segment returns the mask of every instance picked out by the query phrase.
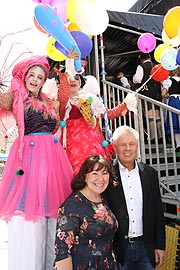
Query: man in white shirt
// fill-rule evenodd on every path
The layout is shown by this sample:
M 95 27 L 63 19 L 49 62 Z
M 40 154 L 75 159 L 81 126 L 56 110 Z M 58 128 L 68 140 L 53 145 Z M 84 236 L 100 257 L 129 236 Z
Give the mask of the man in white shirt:
M 113 143 L 117 158 L 114 163 L 114 167 L 117 174 L 117 186 L 107 191 L 106 196 L 110 207 L 118 220 L 119 226 L 114 241 L 114 247 L 121 270 L 155 270 L 156 267 L 162 265 L 164 257 L 165 243 L 165 228 L 162 204 L 159 187 L 158 175 L 156 170 L 150 166 L 136 161 L 138 149 L 139 136 L 137 131 L 128 126 L 121 126 L 116 129 L 113 134 Z

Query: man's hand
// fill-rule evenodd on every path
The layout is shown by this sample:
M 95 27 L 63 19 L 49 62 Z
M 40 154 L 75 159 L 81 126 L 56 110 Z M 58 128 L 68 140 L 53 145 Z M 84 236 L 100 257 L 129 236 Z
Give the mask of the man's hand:
M 156 265 L 157 267 L 161 266 L 164 260 L 165 252 L 166 251 L 162 250 L 155 249 L 155 257 Z

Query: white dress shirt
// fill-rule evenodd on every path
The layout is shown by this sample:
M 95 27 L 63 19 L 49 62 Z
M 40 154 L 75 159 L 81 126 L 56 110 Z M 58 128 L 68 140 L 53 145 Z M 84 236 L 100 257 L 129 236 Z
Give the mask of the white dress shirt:
M 127 168 L 125 168 L 119 161 L 119 167 L 122 183 L 123 188 L 125 196 L 126 202 L 129 218 L 129 230 L 128 237 L 133 237 L 142 236 L 143 234 L 142 210 L 143 204 L 142 192 L 142 188 L 139 173 L 139 169 L 137 165 L 137 162 L 135 162 L 135 168 L 129 172 Z
M 142 66 L 140 65 L 138 65 L 136 71 L 136 72 L 133 77 L 133 83 L 141 83 L 142 80 L 144 75 L 144 70 Z M 151 62 L 150 60 L 149 60 L 147 60 L 142 63 Z

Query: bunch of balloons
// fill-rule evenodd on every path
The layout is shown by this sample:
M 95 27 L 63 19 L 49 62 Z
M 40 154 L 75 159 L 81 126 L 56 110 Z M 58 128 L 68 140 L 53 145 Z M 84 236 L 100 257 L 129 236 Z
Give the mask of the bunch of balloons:
M 34 11 L 34 23 L 38 30 L 50 36 L 46 48 L 47 53 L 50 58 L 56 61 L 61 61 L 65 60 L 71 48 L 74 47 L 74 51 L 77 51 L 80 57 L 80 59 L 75 60 L 75 68 L 77 72 L 80 72 L 82 68 L 81 65 L 81 60 L 82 59 L 89 55 L 93 47 L 92 38 L 93 35 L 98 35 L 104 32 L 108 26 L 109 20 L 108 14 L 106 10 L 101 6 L 99 0 L 32 0 L 38 3 Z
M 145 33 L 141 35 L 138 39 L 137 44 L 139 50 L 145 53 L 148 53 L 154 50 L 154 57 L 158 64 L 152 68 L 151 73 L 152 78 L 157 81 L 161 81 L 165 79 L 169 76 L 169 71 L 176 69 L 180 64 L 180 47 L 179 49 L 180 43 L 180 6 L 177 6 L 170 9 L 166 14 L 163 21 L 163 25 L 164 29 L 162 31 L 162 37 L 163 43 L 156 47 L 156 39 L 154 35 L 150 33 Z

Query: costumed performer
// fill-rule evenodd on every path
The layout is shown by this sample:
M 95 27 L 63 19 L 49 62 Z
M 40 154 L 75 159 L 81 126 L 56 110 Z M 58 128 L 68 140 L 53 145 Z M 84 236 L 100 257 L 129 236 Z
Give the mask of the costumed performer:
M 12 79 L 9 91 L 0 93 L 0 106 L 1 116 L 7 115 L 11 110 L 15 117 L 18 128 L 19 135 L 16 139 L 11 147 L 10 152 L 5 167 L 0 185 L 0 218 L 9 221 L 8 260 L 9 270 L 52 270 L 55 258 L 54 247 L 57 214 L 59 205 L 66 199 L 71 192 L 72 168 L 66 153 L 61 145 L 53 135 L 59 124 L 59 101 L 48 99 L 46 95 L 41 92 L 42 87 L 49 74 L 49 66 L 47 58 L 43 56 L 33 56 L 22 61 L 15 66 L 12 72 Z
M 58 99 L 61 105 L 60 108 L 60 117 L 63 131 L 62 132 L 62 143 L 65 148 L 74 171 L 74 175 L 76 175 L 85 159 L 92 154 L 96 154 L 105 156 L 111 159 L 112 155 L 108 153 L 108 147 L 103 147 L 102 143 L 104 140 L 103 134 L 98 124 L 97 117 L 103 117 L 106 113 L 109 120 L 126 114 L 126 112 L 137 106 L 135 95 L 130 93 L 123 102 L 112 109 L 105 108 L 100 97 L 95 99 L 91 97 L 94 95 L 90 93 L 90 100 L 83 97 L 83 93 L 82 89 L 86 82 L 84 77 L 80 74 L 73 73 L 71 67 L 75 65 L 68 64 L 70 65 L 66 65 L 66 72 L 62 73 L 56 69 L 60 77 L 60 85 L 58 91 Z M 73 47 L 68 55 L 68 57 L 70 61 L 77 58 L 78 56 L 77 52 L 73 52 Z M 98 104 L 98 108 L 96 111 L 97 105 L 97 99 L 99 100 Z M 87 91 L 85 91 L 87 95 Z

